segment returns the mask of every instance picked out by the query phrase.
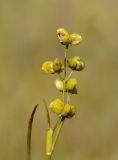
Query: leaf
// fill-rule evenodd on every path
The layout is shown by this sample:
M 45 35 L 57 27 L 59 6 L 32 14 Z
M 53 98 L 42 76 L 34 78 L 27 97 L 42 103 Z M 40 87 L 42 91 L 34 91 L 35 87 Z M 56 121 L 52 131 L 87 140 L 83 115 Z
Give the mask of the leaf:
M 32 129 L 33 121 L 36 110 L 38 106 L 38 103 L 34 108 L 32 112 L 28 123 L 28 127 L 27 138 L 27 160 L 31 160 L 31 139 Z
M 43 100 L 46 112 L 47 122 L 48 126 L 48 130 L 49 129 L 51 125 L 50 124 L 50 117 L 47 104 L 45 100 Z

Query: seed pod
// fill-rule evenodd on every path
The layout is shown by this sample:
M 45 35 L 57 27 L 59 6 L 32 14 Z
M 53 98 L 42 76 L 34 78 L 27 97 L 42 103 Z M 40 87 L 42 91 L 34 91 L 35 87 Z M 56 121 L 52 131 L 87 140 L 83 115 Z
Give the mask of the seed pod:
M 60 99 L 56 99 L 50 103 L 49 108 L 50 108 L 52 112 L 57 113 L 55 114 L 60 115 L 62 112 L 64 108 L 64 104 Z
M 53 68 L 53 62 L 51 61 L 47 61 L 43 63 L 42 68 L 43 71 L 49 74 L 54 74 L 55 72 Z
M 72 94 L 77 94 L 77 90 L 76 86 L 77 84 L 77 80 L 75 78 L 71 78 L 67 81 L 66 86 L 66 91 Z
M 76 34 L 72 34 L 70 35 L 71 41 L 72 46 L 73 45 L 77 45 L 82 41 L 82 37 L 80 35 Z
M 76 69 L 76 71 L 80 71 L 84 69 L 85 65 L 83 61 L 79 61 L 77 64 Z
M 74 78 L 70 78 L 69 80 L 65 82 L 65 92 L 68 92 L 73 94 L 77 94 L 77 88 L 76 90 L 77 80 Z M 64 87 L 63 80 L 59 78 L 55 80 L 55 85 L 58 90 L 62 92 L 63 92 Z
M 63 28 L 59 28 L 58 30 L 57 28 L 57 35 L 59 40 L 62 45 L 67 45 L 71 44 L 71 40 L 70 35 L 67 30 Z
M 68 114 L 67 113 L 67 118 L 71 118 L 76 114 L 77 110 L 77 108 L 75 106 L 71 105 L 70 108 L 70 110 Z
M 81 60 L 79 56 L 76 56 L 68 60 L 68 67 L 72 69 L 72 70 L 79 71 L 80 71 L 84 69 L 84 62 L 82 61 Z
M 68 67 L 72 68 L 71 69 L 75 70 L 77 65 L 78 61 L 80 61 L 80 57 L 79 56 L 75 56 L 75 57 L 69 59 L 68 62 Z
M 68 104 L 67 103 L 64 107 L 64 108 L 61 114 L 62 116 L 66 117 L 69 113 L 71 109 L 70 105 Z
M 66 85 L 66 89 L 67 91 L 71 91 L 75 88 L 77 84 L 77 80 L 75 78 L 71 78 L 67 81 Z
M 61 60 L 57 58 L 56 58 L 53 63 L 53 68 L 55 72 L 59 73 L 63 71 L 63 64 Z
M 55 85 L 58 90 L 62 92 L 63 90 L 63 80 L 60 78 L 59 78 L 55 80 Z

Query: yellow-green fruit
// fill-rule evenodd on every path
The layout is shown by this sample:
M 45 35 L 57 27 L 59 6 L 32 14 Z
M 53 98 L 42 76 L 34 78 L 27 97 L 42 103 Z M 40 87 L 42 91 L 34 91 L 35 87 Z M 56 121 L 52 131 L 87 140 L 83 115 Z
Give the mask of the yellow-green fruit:
M 75 56 L 75 57 L 69 59 L 68 61 L 68 65 L 71 69 L 75 70 L 73 69 L 77 69 L 76 68 L 78 61 L 80 61 L 80 57 L 79 56 Z
M 82 59 L 78 56 L 74 56 L 73 58 L 74 59 L 72 60 L 76 62 L 81 60 Z
M 70 110 L 68 114 L 67 113 L 67 118 L 71 118 L 76 114 L 77 110 L 77 108 L 75 106 L 71 105 L 70 108 Z
M 63 71 L 63 64 L 61 60 L 57 58 L 56 58 L 53 63 L 53 68 L 55 72 L 59 73 Z
M 64 108 L 64 104 L 60 99 L 56 99 L 50 103 L 49 107 L 51 110 L 53 112 L 59 115 L 61 114 Z
M 76 56 L 68 60 L 68 67 L 72 69 L 73 70 L 80 71 L 84 69 L 84 65 L 85 67 L 83 60 L 82 62 L 79 56 Z
M 71 40 L 70 35 L 67 30 L 63 28 L 59 28 L 58 30 L 57 28 L 57 35 L 59 40 L 61 44 L 66 45 L 67 45 L 71 44 Z
M 64 109 L 61 114 L 62 116 L 66 117 L 70 111 L 71 108 L 69 104 L 66 104 L 64 107 Z
M 54 74 L 55 72 L 53 68 L 53 62 L 51 61 L 47 61 L 43 63 L 42 68 L 43 71 L 49 74 Z
M 63 80 L 59 78 L 55 80 L 55 85 L 58 90 L 62 92 L 63 92 L 63 88 L 65 92 L 69 92 L 73 94 L 77 94 L 77 88 L 76 90 L 77 80 L 75 78 L 71 78 L 67 81 L 65 83 L 65 90 L 64 87 Z
M 76 71 L 80 71 L 84 69 L 85 65 L 83 61 L 79 61 L 77 64 L 76 69 Z
M 76 34 L 72 34 L 70 35 L 71 41 L 72 46 L 73 45 L 77 45 L 82 41 L 82 37 L 80 35 Z
M 55 84 L 56 88 L 60 91 L 63 91 L 63 83 L 62 79 L 59 78 L 55 80 Z
M 77 80 L 74 78 L 70 78 L 66 83 L 66 89 L 67 91 L 71 91 L 75 88 L 77 84 Z

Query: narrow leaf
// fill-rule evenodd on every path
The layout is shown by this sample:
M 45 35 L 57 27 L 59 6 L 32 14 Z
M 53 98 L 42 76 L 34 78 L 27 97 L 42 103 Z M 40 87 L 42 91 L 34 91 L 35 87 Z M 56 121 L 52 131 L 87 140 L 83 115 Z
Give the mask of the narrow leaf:
M 45 100 L 43 100 L 46 112 L 47 121 L 48 127 L 49 129 L 50 127 L 50 117 L 47 104 Z
M 32 112 L 28 123 L 28 127 L 27 138 L 27 160 L 31 160 L 31 141 L 32 127 L 33 121 L 36 110 L 38 106 L 38 103 L 34 108 Z

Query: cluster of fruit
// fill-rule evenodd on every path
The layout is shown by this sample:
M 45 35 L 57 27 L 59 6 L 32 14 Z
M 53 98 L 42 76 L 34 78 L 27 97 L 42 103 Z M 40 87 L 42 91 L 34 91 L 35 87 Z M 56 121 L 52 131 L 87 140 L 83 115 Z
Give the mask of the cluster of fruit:
M 59 76 L 55 81 L 55 85 L 58 90 L 63 94 L 64 92 L 72 94 L 77 94 L 77 82 L 76 78 L 71 78 L 72 74 L 70 74 L 74 71 L 79 71 L 83 70 L 85 66 L 84 63 L 79 56 L 74 56 L 74 57 L 67 59 L 67 57 L 65 57 L 64 61 L 63 61 L 58 58 L 52 61 L 45 61 L 42 66 L 42 69 L 45 73 L 50 74 L 56 74 Z M 74 116 L 76 112 L 76 107 L 67 103 L 62 99 L 63 100 L 58 99 L 55 99 L 50 103 L 49 107 L 51 110 L 53 112 L 60 116 L 67 118 L 70 118 Z M 80 35 L 76 34 L 71 34 L 66 30 L 63 28 L 61 28 L 57 30 L 57 35 L 59 40 L 61 44 L 66 46 L 67 50 L 69 46 L 70 45 L 76 45 L 80 43 L 82 39 L 82 38 Z M 62 77 L 60 74 L 63 72 L 64 74 L 67 67 L 70 69 L 71 69 L 71 73 L 67 76 Z

